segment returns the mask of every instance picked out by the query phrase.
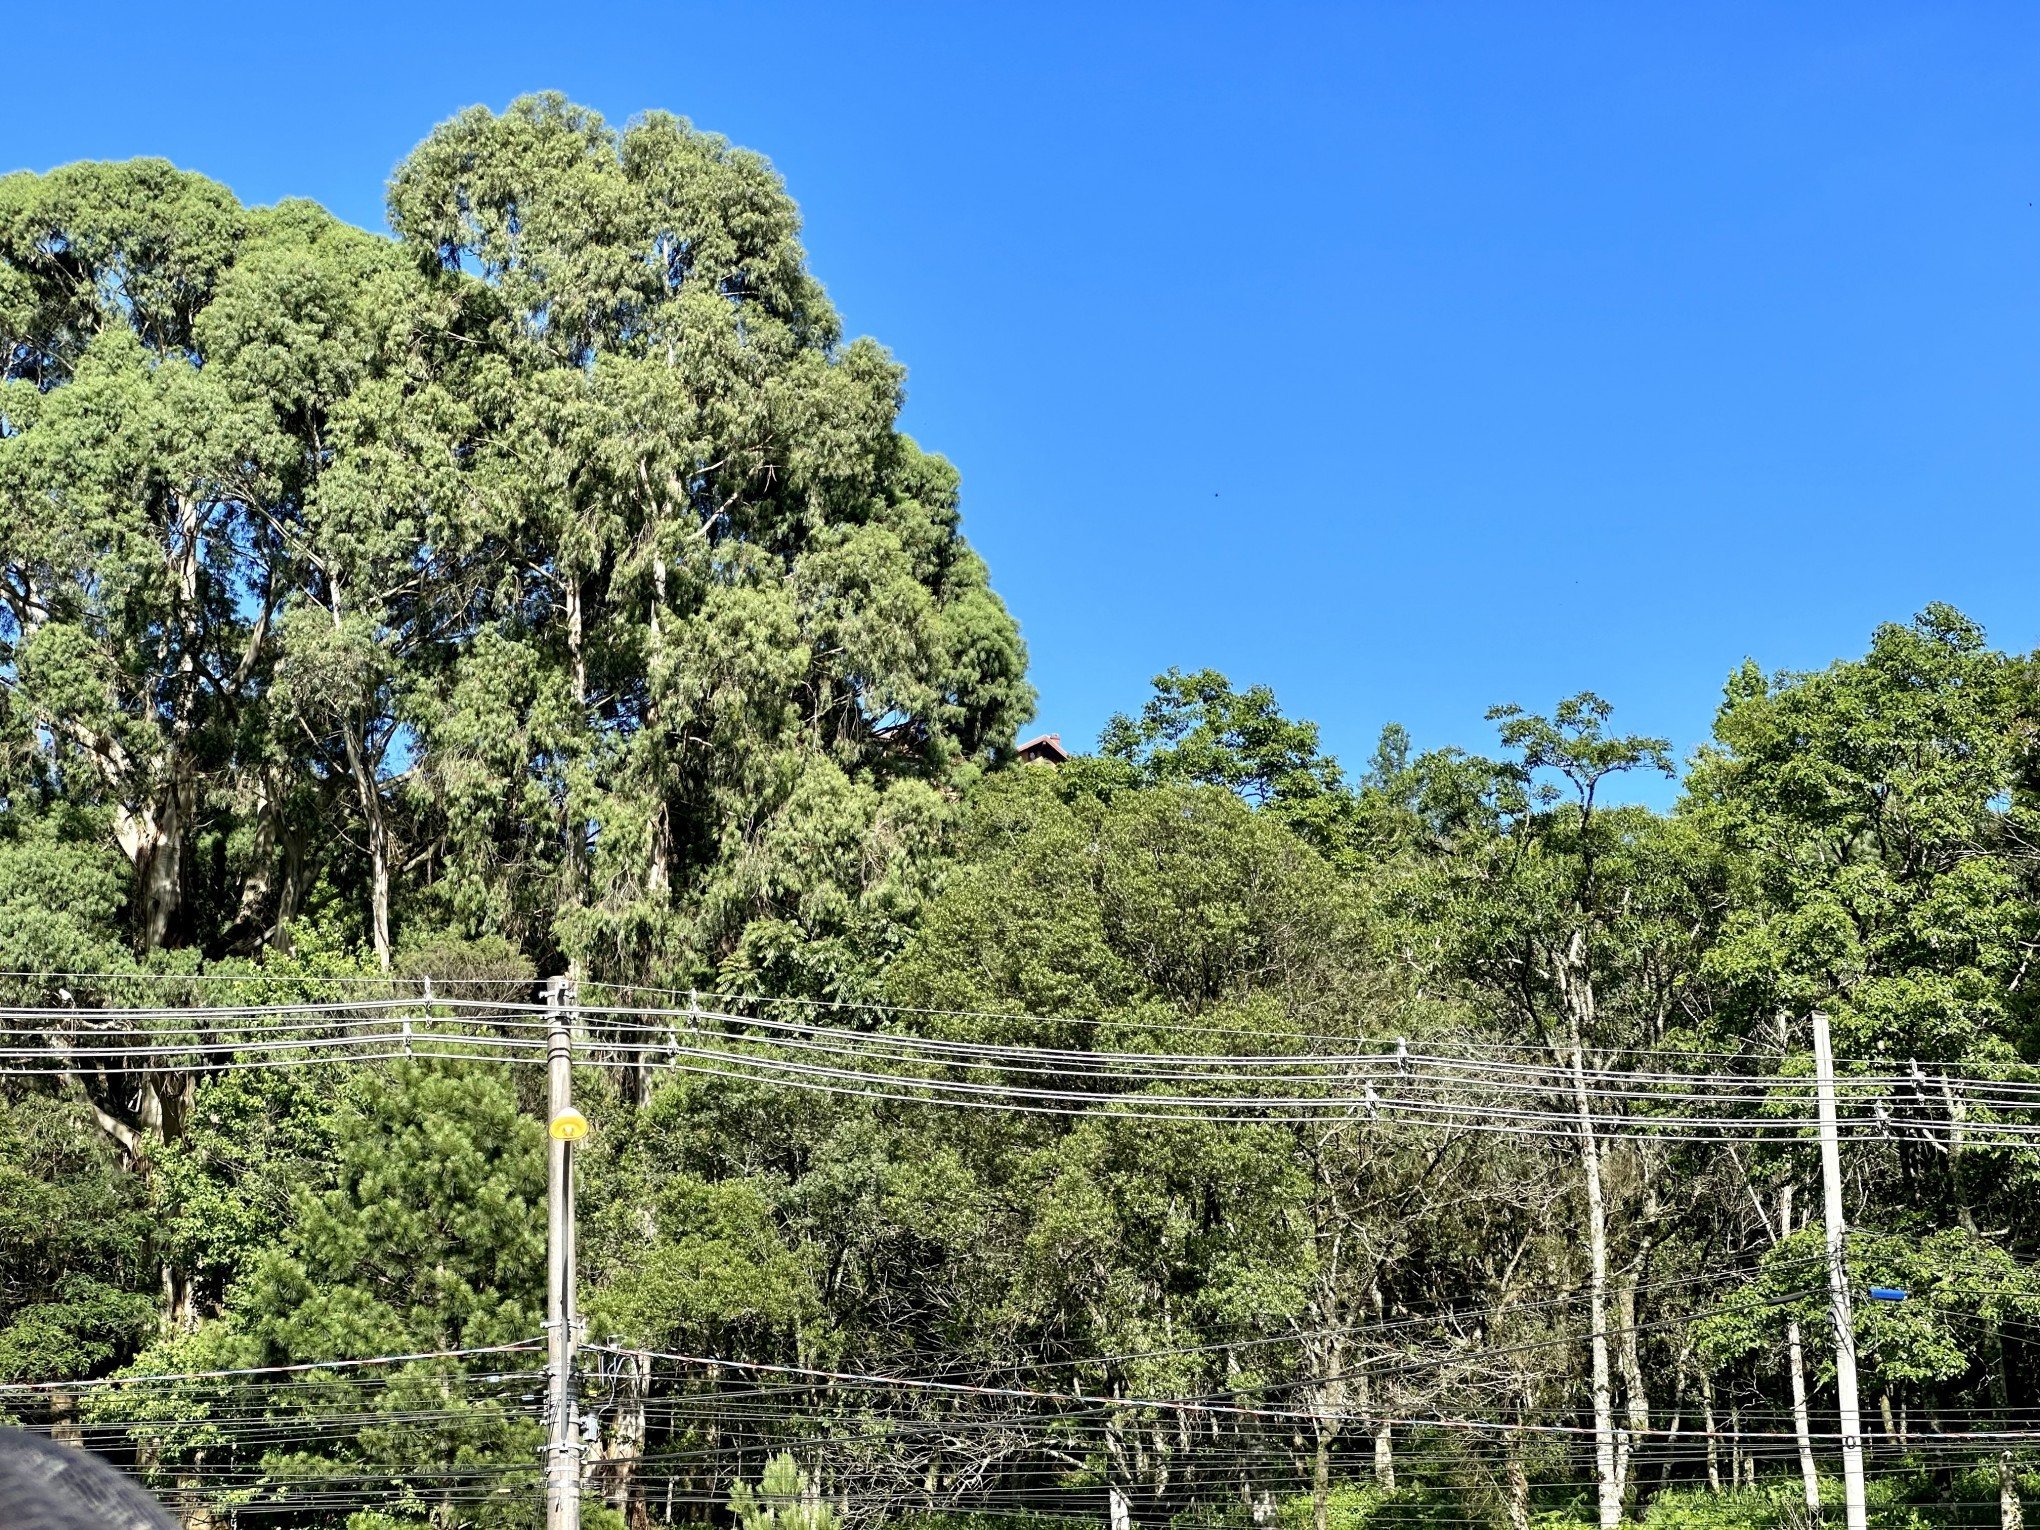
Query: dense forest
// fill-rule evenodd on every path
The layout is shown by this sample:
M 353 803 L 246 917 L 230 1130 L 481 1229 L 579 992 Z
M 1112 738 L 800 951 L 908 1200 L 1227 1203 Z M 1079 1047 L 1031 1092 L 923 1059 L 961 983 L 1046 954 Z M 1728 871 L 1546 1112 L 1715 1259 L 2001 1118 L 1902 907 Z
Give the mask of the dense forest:
M 1035 707 L 1018 630 L 960 532 L 958 474 L 899 431 L 903 368 L 842 326 L 805 262 L 794 203 L 764 160 L 658 113 L 621 128 L 550 95 L 443 123 L 394 172 L 384 237 L 297 201 L 260 209 L 159 160 L 0 178 L 0 1414 L 105 1451 L 197 1527 L 518 1527 L 538 1524 L 547 1143 L 529 1037 L 550 978 L 567 977 L 580 1031 L 580 1471 L 590 1527 L 714 1521 L 760 1530 L 1065 1520 L 1207 1528 L 1804 1526 L 1838 1514 L 1835 1347 L 1807 1091 L 1813 1015 L 1830 1017 L 1847 1082 L 1846 1249 L 1857 1322 L 1875 1524 L 2015 1526 L 2040 1481 L 2040 1074 L 2030 960 L 2040 945 L 2040 668 L 1942 605 L 1869 634 L 1867 652 L 1813 673 L 1730 673 L 1709 743 L 1681 762 L 1591 694 L 1492 713 L 1492 752 L 1416 751 L 1397 727 L 1352 771 L 1264 688 L 1173 670 L 1066 764 L 1020 764 L 1014 735 Z

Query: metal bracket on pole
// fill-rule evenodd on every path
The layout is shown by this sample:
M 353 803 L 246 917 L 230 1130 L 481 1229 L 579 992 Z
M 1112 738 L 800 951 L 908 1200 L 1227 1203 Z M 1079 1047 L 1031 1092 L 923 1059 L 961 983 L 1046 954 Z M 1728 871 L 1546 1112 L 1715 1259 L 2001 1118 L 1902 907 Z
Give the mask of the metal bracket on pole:
M 1843 1188 L 1840 1168 L 1835 1068 L 1828 1017 L 1817 1010 L 1812 1017 L 1814 1042 L 1828 1270 L 1836 1354 L 1836 1372 L 1844 1478 L 1846 1530 L 1866 1530 L 1867 1498 L 1856 1363 L 1856 1349 L 1844 1246 Z

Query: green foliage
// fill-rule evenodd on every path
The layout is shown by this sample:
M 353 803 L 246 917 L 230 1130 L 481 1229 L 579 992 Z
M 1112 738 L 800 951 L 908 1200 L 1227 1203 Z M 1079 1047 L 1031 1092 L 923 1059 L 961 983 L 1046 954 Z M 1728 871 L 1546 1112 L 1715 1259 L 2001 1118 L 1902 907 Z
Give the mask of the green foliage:
M 1045 1049 L 1027 1070 L 967 1072 L 1068 1104 L 1065 1072 L 1114 1096 L 1087 1109 L 959 1111 L 915 1101 L 913 1060 L 884 1088 L 834 1094 L 598 1057 L 578 1077 L 597 1135 L 579 1151 L 585 1313 L 596 1341 L 790 1368 L 957 1378 L 902 1398 L 609 1351 L 587 1389 L 593 1525 L 645 1524 L 662 1474 L 697 1515 L 727 1491 L 743 1530 L 800 1530 L 989 1502 L 1089 1513 L 1107 1486 L 1147 1521 L 1191 1503 L 1209 1524 L 1574 1523 L 1566 1449 L 1594 1408 L 1583 1293 L 1604 1317 L 1603 1406 L 1646 1442 L 1698 1410 L 1776 1421 L 1796 1318 L 1819 1439 L 1833 1403 L 1820 1245 L 1798 1150 L 1528 1135 L 1461 1117 L 1183 1121 L 1143 1054 L 1335 1056 L 1300 1095 L 1339 1096 L 1394 1037 L 1577 1069 L 1565 1105 L 1603 1122 L 1661 1107 L 1609 1082 L 1638 1058 L 1698 1052 L 1762 1078 L 1805 1079 L 1805 1016 L 1818 1007 L 1882 1083 L 1852 1082 L 1848 1180 L 1851 1280 L 1905 1285 L 1904 1305 L 1858 1304 L 1864 1386 L 1900 1420 L 2032 1408 L 2040 1152 L 1977 1139 L 2005 1103 L 1962 1117 L 1941 1069 L 2036 1081 L 2032 956 L 2040 946 L 2040 672 L 1944 605 L 1876 631 L 1866 654 L 1807 675 L 1738 670 L 1672 814 L 1617 801 L 1629 772 L 1674 773 L 1665 740 L 1616 733 L 1609 703 L 1585 691 L 1540 715 L 1499 707 L 1496 757 L 1413 749 L 1393 725 L 1356 782 L 1266 687 L 1170 669 L 1087 757 L 1053 770 L 1003 768 L 1032 702 L 1018 630 L 961 532 L 958 473 L 898 429 L 905 371 L 873 340 L 848 338 L 801 246 L 798 210 L 766 160 L 660 112 L 621 125 L 551 94 L 444 122 L 395 171 L 385 238 L 301 202 L 249 209 L 207 179 L 149 159 L 0 177 L 0 1000 L 61 1007 L 46 1070 L 0 1082 L 0 1381 L 61 1381 L 422 1353 L 376 1372 L 49 1392 L 44 1423 L 89 1426 L 194 1505 L 323 1529 L 531 1525 L 539 1432 L 527 1354 L 447 1355 L 539 1336 L 546 1158 L 535 1081 L 476 1064 L 204 1070 L 99 1025 L 101 1006 L 149 1004 L 145 1042 L 196 1040 L 195 1001 L 272 1005 L 434 988 L 435 1001 L 527 995 L 540 974 L 718 992 L 742 1012 Z M 1798 1486 L 1781 1478 L 1719 1495 L 1654 1485 L 1641 1443 L 1623 1492 L 1655 1527 L 1799 1525 Z M 1996 1487 L 1881 1477 L 1879 1524 L 1914 1530 Z M 829 1043 L 784 1029 L 743 1043 L 810 1069 L 845 1062 Z M 1399 1492 L 1353 1480 L 1374 1428 L 1406 1458 Z M 1497 1440 L 1411 1425 L 1459 1412 L 1508 1427 Z M 1154 1396 L 1215 1400 L 1208 1414 L 1151 1409 Z
M 729 1507 L 739 1530 L 833 1530 L 838 1520 L 832 1507 L 821 1501 L 818 1491 L 801 1470 L 792 1455 L 781 1452 L 766 1465 L 758 1487 L 739 1480 L 733 1487 Z
M 762 1186 L 745 1181 L 704 1182 L 682 1173 L 650 1173 L 619 1197 L 604 1232 L 614 1271 L 589 1315 L 596 1332 L 626 1337 L 630 1342 L 708 1352 L 758 1348 L 815 1313 L 820 1304 L 805 1267 L 784 1245 Z M 652 1164 L 664 1158 L 653 1149 L 642 1154 Z
M 2034 918 L 2017 858 L 1992 852 L 2027 835 L 2031 808 L 2019 790 L 2027 703 L 2018 665 L 1985 647 L 1982 631 L 1946 606 L 1934 606 L 1908 626 L 1881 626 L 1865 659 L 1769 682 L 1747 664 L 1732 681 L 1716 725 L 1717 743 L 1696 762 L 1685 809 L 1714 837 L 1738 851 L 1738 893 L 1708 966 L 1730 995 L 1752 1010 L 1828 1006 L 1844 1055 L 1951 1060 L 2007 1056 L 2005 1044 L 2023 1011 L 2017 983 Z
M 504 1343 L 533 1336 L 541 1318 L 545 1176 L 543 1128 L 519 1106 L 504 1075 L 475 1065 L 401 1064 L 346 1089 L 333 1127 L 336 1151 L 333 1189 L 301 1192 L 288 1246 L 259 1259 L 230 1303 L 252 1338 L 271 1355 L 300 1359 Z
M 258 1248 L 237 1251 L 244 1267 L 224 1297 L 224 1318 L 163 1340 L 137 1359 L 136 1370 L 171 1374 L 370 1356 L 398 1356 L 529 1340 L 539 1332 L 543 1303 L 545 1136 L 499 1071 L 478 1065 L 401 1064 L 349 1074 L 322 1125 L 332 1162 L 324 1177 L 301 1173 L 293 1211 Z M 248 1493 L 285 1508 L 334 1479 L 381 1481 L 391 1523 L 446 1523 L 441 1496 L 468 1471 L 492 1485 L 534 1481 L 538 1430 L 530 1415 L 486 1373 L 516 1357 L 475 1360 L 427 1357 L 360 1375 L 344 1368 L 219 1392 L 199 1380 L 165 1391 L 105 1398 L 108 1415 L 145 1418 L 128 1431 L 155 1461 L 164 1482 L 194 1458 L 239 1460 L 250 1476 Z M 318 1430 L 303 1444 L 242 1444 L 246 1431 L 208 1427 L 208 1420 L 250 1413 L 279 1422 L 345 1415 L 352 1425 Z M 458 1524 L 517 1527 L 532 1523 L 521 1492 L 509 1502 L 465 1511 Z
M 1798 1480 L 1779 1480 L 1717 1493 L 1701 1489 L 1677 1489 L 1654 1494 L 1642 1518 L 1645 1530 L 1807 1530 L 1808 1522 L 1803 1486 Z M 1925 1530 L 1939 1519 L 1908 1500 L 1915 1486 L 1902 1480 L 1879 1478 L 1868 1483 L 1869 1524 L 1879 1530 Z M 1822 1503 L 1840 1503 L 1843 1483 L 1835 1477 L 1822 1477 L 1821 1486 Z
M 1305 840 L 1329 855 L 1345 851 L 1354 828 L 1354 806 L 1336 759 L 1322 752 L 1316 724 L 1284 717 L 1266 685 L 1239 691 L 1219 672 L 1208 669 L 1189 676 L 1173 668 L 1153 680 L 1155 692 L 1137 720 L 1122 713 L 1110 718 L 1101 738 L 1100 752 L 1108 758 L 1128 762 L 1146 783 L 1197 783 L 1223 787 L 1270 811 Z
M 81 1105 L 23 1093 L 0 1097 L 0 1381 L 48 1381 L 97 1373 L 128 1357 L 153 1329 L 156 1303 L 140 1290 L 150 1278 L 150 1224 L 144 1184 L 121 1170 L 116 1154 Z
M 803 262 L 795 210 L 765 162 L 660 113 L 612 130 L 594 114 L 548 95 L 523 99 L 499 116 L 477 108 L 444 125 L 401 166 L 391 188 L 391 224 L 455 289 L 481 283 L 473 301 L 502 360 L 471 472 L 472 489 L 519 537 L 510 559 L 545 602 L 538 617 L 525 597 L 473 657 L 498 678 L 483 684 L 464 655 L 419 685 L 418 729 L 428 757 L 420 782 L 490 811 L 464 831 L 476 856 L 457 884 L 469 907 L 508 910 L 523 897 L 502 879 L 533 870 L 517 855 L 521 785 L 548 774 L 557 941 L 595 977 L 721 975 L 726 984 L 824 993 L 854 982 L 913 904 L 940 814 L 939 784 L 1003 750 L 1030 704 L 1017 635 L 957 532 L 955 473 L 895 430 L 902 373 L 871 341 L 841 342 L 839 322 Z
M 1370 1530 L 1386 1517 L 1400 1524 L 1402 1516 L 1382 1512 L 1393 1495 L 1372 1484 L 1342 1481 L 1332 1485 L 1326 1496 L 1325 1530 Z M 1277 1523 L 1285 1530 L 1311 1530 L 1315 1523 L 1315 1505 L 1310 1494 L 1298 1494 L 1285 1497 L 1278 1506 Z
M 68 974 L 120 972 L 133 964 L 119 930 L 127 896 L 126 874 L 108 841 L 100 815 L 56 804 L 39 813 L 24 803 L 21 809 L 0 814 L 0 971 L 0 986 L 21 1002 L 49 1002 L 65 990 L 87 999 L 102 989 L 94 982 L 65 982 Z
M 537 966 L 569 955 L 589 974 L 832 991 L 867 980 L 925 893 L 947 796 L 1002 752 L 1031 705 L 1018 634 L 958 530 L 957 475 L 896 430 L 903 372 L 870 340 L 847 341 L 799 246 L 797 209 L 765 161 L 659 113 L 617 130 L 553 95 L 443 123 L 399 168 L 389 190 L 394 241 L 343 226 L 307 202 L 244 210 L 219 186 L 154 161 L 81 166 L 0 181 L 0 604 L 10 819 L 61 783 L 62 837 L 123 856 L 128 873 L 110 900 L 97 866 L 74 907 L 54 910 L 14 937 L 29 970 L 103 970 L 122 944 L 219 956 L 289 945 L 313 907 L 345 908 L 378 964 L 440 935 L 508 937 Z
M 1089 1016 L 1139 1031 L 1149 1019 L 1204 1019 L 1215 1028 L 1234 1023 L 1224 1012 L 1262 992 L 1292 1006 L 1287 1025 L 1356 997 L 1339 989 L 1350 968 L 1354 903 L 1326 863 L 1280 824 L 1217 788 L 1174 786 L 1103 796 L 1071 791 L 1050 772 L 1021 771 L 985 782 L 961 831 L 959 865 L 889 973 L 890 992 L 902 1002 L 952 1010 L 999 1010 L 1040 1017 Z M 1048 1023 L 1030 1026 L 1024 1039 L 1059 1045 L 1087 1034 Z

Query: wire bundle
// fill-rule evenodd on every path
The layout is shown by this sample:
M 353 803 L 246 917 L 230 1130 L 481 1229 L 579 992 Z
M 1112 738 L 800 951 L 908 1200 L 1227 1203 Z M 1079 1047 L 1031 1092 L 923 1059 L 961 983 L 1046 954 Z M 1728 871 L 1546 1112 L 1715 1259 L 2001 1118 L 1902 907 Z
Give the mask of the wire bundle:
M 901 1027 L 943 1011 L 882 1011 L 884 1028 L 861 1029 L 754 1011 L 694 1004 L 682 1008 L 593 1003 L 572 1009 L 581 1055 L 613 1066 L 883 1102 L 1045 1115 L 1110 1114 L 1139 1121 L 1335 1125 L 1385 1120 L 1524 1136 L 1573 1137 L 1585 1127 L 1604 1137 L 1754 1144 L 1799 1142 L 1816 1130 L 1813 1080 L 1754 1057 L 1700 1068 L 1628 1065 L 1468 1043 L 1419 1049 L 1398 1038 L 1323 1047 L 1321 1038 L 1267 1037 L 1261 1050 L 1159 1051 L 1037 1046 L 933 1036 Z M 337 1061 L 456 1060 L 543 1064 L 550 1022 L 543 1005 L 511 999 L 369 997 L 300 1004 L 136 1007 L 114 1010 L 0 1007 L 0 1076 L 160 1070 L 214 1073 Z M 1970 1146 L 2014 1146 L 2040 1136 L 2040 1077 L 2020 1064 L 1989 1071 L 1849 1064 L 1837 1084 L 1841 1132 L 1855 1139 L 1941 1138 L 1956 1133 Z

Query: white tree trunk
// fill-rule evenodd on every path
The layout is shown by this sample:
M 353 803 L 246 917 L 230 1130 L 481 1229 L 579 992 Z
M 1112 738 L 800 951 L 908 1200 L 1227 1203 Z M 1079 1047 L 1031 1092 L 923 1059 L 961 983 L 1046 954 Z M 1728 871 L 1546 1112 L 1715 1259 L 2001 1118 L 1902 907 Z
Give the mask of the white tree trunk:
M 1132 1530 L 1132 1509 L 1128 1485 L 1132 1476 L 1125 1442 L 1123 1421 L 1115 1414 L 1107 1423 L 1105 1438 L 1108 1485 L 1108 1530 Z
M 1603 1186 L 1601 1152 L 1586 1080 L 1580 1001 L 1568 994 L 1568 1025 L 1577 1118 L 1576 1138 L 1581 1156 L 1588 1223 L 1591 1372 L 1600 1530 L 1615 1530 L 1622 1520 L 1623 1488 L 1616 1436 L 1611 1355 L 1608 1329 L 1609 1267 L 1606 1206 Z
M 1723 1486 L 1720 1464 L 1720 1446 L 1717 1420 L 1714 1409 L 1714 1391 L 1711 1375 L 1702 1372 L 1701 1389 L 1706 1448 L 1707 1477 L 1711 1491 L 1721 1493 Z
M 1505 1444 L 1506 1506 L 1510 1530 L 1530 1530 L 1531 1521 L 1529 1476 L 1523 1454 L 1523 1439 L 1520 1431 L 1510 1430 Z
M 116 840 L 131 863 L 136 877 L 137 936 L 144 951 L 160 950 L 167 941 L 172 920 L 182 902 L 183 856 L 192 790 L 173 759 L 170 779 L 158 799 L 137 808 L 117 807 L 113 827 Z
M 1635 1489 L 1634 1454 L 1637 1442 L 1645 1438 L 1649 1427 L 1649 1408 L 1647 1388 L 1641 1364 L 1636 1301 L 1637 1270 L 1632 1268 L 1620 1287 L 1617 1309 L 1621 1328 L 1619 1351 L 1624 1384 L 1626 1429 L 1622 1433 L 1618 1476 L 1621 1481 L 1625 1505 L 1633 1505 Z
M 1811 1442 L 1810 1422 L 1801 1327 L 1798 1317 L 1788 1319 L 1787 1342 L 1793 1416 L 1798 1457 L 1803 1482 L 1805 1503 L 1809 1515 L 1817 1517 L 1821 1506 L 1817 1468 Z
M 1801 1325 L 1796 1315 L 1787 1320 L 1787 1354 L 1796 1442 L 1804 1489 L 1805 1505 L 1810 1518 L 1817 1523 L 1821 1505 L 1817 1469 L 1812 1449 L 1803 1339 Z M 1794 1185 L 1788 1182 L 1781 1187 L 1779 1196 L 1778 1235 L 1781 1240 L 1793 1232 Z

